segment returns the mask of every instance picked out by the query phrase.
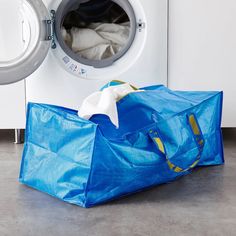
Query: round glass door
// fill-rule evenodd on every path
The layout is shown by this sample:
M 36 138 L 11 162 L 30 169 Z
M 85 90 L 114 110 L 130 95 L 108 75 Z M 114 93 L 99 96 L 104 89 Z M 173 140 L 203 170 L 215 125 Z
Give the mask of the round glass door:
M 31 74 L 39 67 L 46 56 L 50 46 L 50 41 L 46 41 L 46 27 L 45 20 L 49 18 L 48 12 L 41 0 L 16 0 L 12 1 L 6 0 L 1 0 L 0 15 L 0 84 L 10 84 L 22 80 Z
M 126 54 L 126 53 L 130 48 L 134 40 L 137 28 L 136 17 L 133 9 L 128 0 L 63 0 L 58 9 L 56 15 L 56 22 L 55 31 L 58 42 L 65 53 L 78 62 L 84 65 L 92 66 L 96 68 L 104 68 L 112 65 L 116 61 Z
M 0 65 L 3 66 L 3 64 L 10 64 L 17 60 L 22 54 L 25 50 L 26 43 L 26 39 L 24 39 L 23 32 L 22 28 L 24 20 L 23 13 L 21 10 L 21 1 L 19 0 L 11 1 L 3 0 L 1 1 L 0 16 Z

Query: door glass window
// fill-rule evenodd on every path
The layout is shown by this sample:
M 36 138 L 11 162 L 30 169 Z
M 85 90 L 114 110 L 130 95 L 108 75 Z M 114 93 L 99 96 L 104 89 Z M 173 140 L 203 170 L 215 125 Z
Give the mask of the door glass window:
M 6 0 L 1 0 L 0 13 L 0 62 L 4 62 L 11 61 L 15 59 L 21 55 L 24 51 L 25 44 L 24 46 L 24 44 L 22 31 L 23 17 L 21 9 L 21 0 L 16 0 L 12 1 Z
M 93 0 L 82 4 L 77 8 L 67 13 L 62 25 L 62 35 L 67 46 L 71 48 L 73 52 L 78 54 L 82 57 L 91 60 L 100 60 L 109 58 L 120 52 L 125 46 L 129 38 L 130 30 L 130 23 L 129 18 L 125 11 L 118 5 L 112 1 L 101 1 Z
M 61 21 L 59 25 L 59 30 L 56 26 L 56 32 L 58 40 L 64 50 L 68 54 L 74 59 L 85 64 L 92 65 L 96 67 L 104 67 L 111 64 L 125 54 L 132 44 L 136 30 L 136 22 L 134 13 L 132 8 L 128 1 L 124 0 L 120 1 L 104 0 L 87 0 L 89 1 L 74 0 L 70 7 L 65 7 L 60 16 L 57 20 Z
M 24 79 L 33 73 L 41 64 L 47 55 L 51 42 L 45 40 L 47 35 L 45 20 L 50 18 L 48 11 L 42 0 L 0 0 L 0 85 L 13 83 Z
M 0 66 L 3 67 L 12 66 L 24 60 L 32 51 L 37 44 L 37 40 L 39 33 L 39 29 L 38 20 L 36 15 L 34 11 L 28 2 L 24 0 L 16 0 L 12 1 L 6 0 L 1 0 L 0 15 Z

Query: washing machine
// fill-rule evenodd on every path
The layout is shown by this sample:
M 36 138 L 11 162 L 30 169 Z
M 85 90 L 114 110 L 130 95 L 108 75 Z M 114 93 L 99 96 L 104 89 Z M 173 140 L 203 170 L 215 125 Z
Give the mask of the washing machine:
M 8 1 L 3 0 L 7 12 L 6 24 L 14 29 L 14 35 L 9 35 L 11 44 L 18 56 L 0 65 L 0 84 L 9 84 L 25 79 L 26 102 L 47 103 L 77 109 L 85 97 L 96 91 L 109 81 L 114 80 L 119 80 L 131 83 L 137 87 L 143 87 L 148 85 L 161 84 L 167 85 L 167 42 L 168 0 L 15 0 Z M 107 24 L 111 29 L 113 25 L 125 25 L 129 28 L 125 43 L 112 53 L 98 59 L 84 56 L 82 52 L 75 51 L 71 44 L 66 41 L 65 32 L 71 35 L 71 29 L 87 30 L 93 24 Z M 93 34 L 88 34 L 86 39 L 77 43 L 86 43 L 94 40 Z

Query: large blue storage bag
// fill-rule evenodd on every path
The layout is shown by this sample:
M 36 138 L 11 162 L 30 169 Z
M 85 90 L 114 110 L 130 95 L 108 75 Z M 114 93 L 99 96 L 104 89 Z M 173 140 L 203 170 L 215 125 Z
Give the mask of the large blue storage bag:
M 179 177 L 190 173 L 192 169 L 198 166 L 220 165 L 224 163 L 221 127 L 222 104 L 223 96 L 222 92 L 186 92 L 172 91 L 163 86 L 145 87 L 143 92 L 132 93 L 120 100 L 117 104 L 119 116 L 120 128 L 116 129 L 105 115 L 96 115 L 90 121 L 82 119 L 78 116 L 76 111 L 54 106 L 30 103 L 28 107 L 26 135 L 20 175 L 20 182 L 70 203 L 76 204 L 86 208 L 160 184 L 172 181 Z

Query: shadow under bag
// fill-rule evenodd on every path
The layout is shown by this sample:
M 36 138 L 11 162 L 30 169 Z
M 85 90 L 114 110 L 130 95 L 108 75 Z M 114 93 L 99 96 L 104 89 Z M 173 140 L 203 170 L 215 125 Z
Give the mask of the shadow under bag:
M 29 103 L 28 108 L 25 144 L 20 174 L 20 182 L 34 188 L 70 203 L 85 207 L 89 207 L 133 193 L 160 184 L 170 182 L 181 176 L 188 174 L 197 166 L 219 165 L 224 164 L 221 126 L 223 92 L 188 92 L 172 91 L 163 86 L 144 87 L 144 91 L 132 93 L 120 100 L 117 104 L 120 126 L 117 130 L 105 115 L 94 115 L 90 121 L 79 118 L 75 110 L 48 105 Z

